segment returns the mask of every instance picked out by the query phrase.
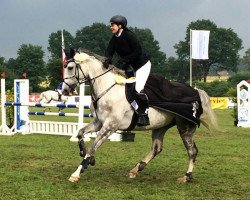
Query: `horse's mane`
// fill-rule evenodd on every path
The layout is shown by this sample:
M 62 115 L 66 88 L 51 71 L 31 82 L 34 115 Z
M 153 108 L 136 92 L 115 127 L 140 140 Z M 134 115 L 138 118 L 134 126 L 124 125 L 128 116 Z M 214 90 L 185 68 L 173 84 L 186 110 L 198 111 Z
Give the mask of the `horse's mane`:
M 83 53 L 85 53 L 89 55 L 94 57 L 102 63 L 104 64 L 104 62 L 105 62 L 107 58 L 105 56 L 101 56 L 87 49 L 80 48 L 79 47 L 78 52 Z M 122 76 L 125 77 L 125 73 L 124 70 L 122 70 L 113 65 L 112 66 L 110 63 L 109 68 L 113 68 L 112 71 L 114 73 Z
M 94 57 L 103 63 L 106 59 L 106 57 L 105 56 L 101 56 L 87 49 L 79 48 L 78 51 L 80 53 L 85 53 L 89 55 Z

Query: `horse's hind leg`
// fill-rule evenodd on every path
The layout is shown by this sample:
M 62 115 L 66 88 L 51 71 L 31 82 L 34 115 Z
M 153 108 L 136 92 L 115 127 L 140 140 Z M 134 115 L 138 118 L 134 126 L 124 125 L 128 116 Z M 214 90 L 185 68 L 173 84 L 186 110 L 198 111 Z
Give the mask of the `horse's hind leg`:
M 179 120 L 181 121 L 177 120 L 177 128 L 182 139 L 184 145 L 187 151 L 189 159 L 188 168 L 186 174 L 182 177 L 178 179 L 178 181 L 183 182 L 191 182 L 192 180 L 192 173 L 194 165 L 195 160 L 198 153 L 198 150 L 195 143 L 193 139 L 193 135 L 196 129 L 196 125 L 190 122 L 183 119 Z
M 150 152 L 138 163 L 136 165 L 133 169 L 129 171 L 128 175 L 130 178 L 134 178 L 138 175 L 139 171 L 142 171 L 151 160 L 162 151 L 163 143 L 163 139 L 165 134 L 169 127 L 162 127 L 162 128 L 154 130 L 152 130 L 152 146 Z

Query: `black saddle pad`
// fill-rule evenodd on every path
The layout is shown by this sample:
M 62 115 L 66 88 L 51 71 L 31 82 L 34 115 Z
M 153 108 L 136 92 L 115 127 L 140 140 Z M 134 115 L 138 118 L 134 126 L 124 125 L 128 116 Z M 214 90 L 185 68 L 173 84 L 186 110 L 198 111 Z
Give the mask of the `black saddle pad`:
M 154 74 L 150 74 L 150 75 L 144 88 L 144 90 L 148 97 L 149 101 L 149 106 L 170 112 L 174 113 L 198 125 L 200 124 L 199 118 L 203 111 L 202 109 L 200 97 L 198 91 L 188 85 L 184 83 L 174 81 L 170 81 L 159 75 Z M 126 84 L 126 94 L 127 100 L 131 103 L 133 100 L 134 88 L 134 84 Z

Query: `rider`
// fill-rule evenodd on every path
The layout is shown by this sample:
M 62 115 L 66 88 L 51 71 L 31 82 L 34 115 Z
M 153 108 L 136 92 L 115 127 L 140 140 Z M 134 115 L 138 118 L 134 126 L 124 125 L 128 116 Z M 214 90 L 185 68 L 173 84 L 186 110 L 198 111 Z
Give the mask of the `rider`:
M 133 107 L 137 108 L 136 110 L 139 115 L 138 121 L 136 125 L 143 126 L 149 125 L 148 110 L 149 107 L 148 102 L 148 98 L 143 89 L 150 73 L 151 67 L 151 63 L 148 55 L 143 52 L 141 45 L 139 41 L 136 37 L 134 33 L 130 31 L 127 27 L 127 19 L 123 16 L 117 15 L 110 18 L 111 29 L 113 36 L 110 41 L 105 53 L 107 60 L 108 64 L 112 64 L 111 63 L 112 58 L 115 52 L 121 57 L 120 63 L 122 63 L 122 67 L 127 75 L 132 68 L 135 74 L 136 80 L 135 86 L 136 94 L 136 106 L 132 103 Z
M 62 82 L 58 85 L 57 89 L 58 95 L 58 101 L 61 101 L 62 91 L 63 82 Z

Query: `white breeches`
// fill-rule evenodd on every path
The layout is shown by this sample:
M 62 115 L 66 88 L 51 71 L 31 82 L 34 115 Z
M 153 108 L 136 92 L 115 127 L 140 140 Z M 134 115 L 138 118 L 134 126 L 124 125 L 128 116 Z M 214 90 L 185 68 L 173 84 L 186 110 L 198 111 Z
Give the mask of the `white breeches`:
M 57 89 L 58 92 L 61 96 L 62 94 L 62 90 L 61 89 Z
M 135 72 L 136 80 L 135 86 L 135 90 L 139 93 L 143 90 L 149 75 L 151 70 L 151 63 L 149 60 L 145 65 L 140 68 Z

